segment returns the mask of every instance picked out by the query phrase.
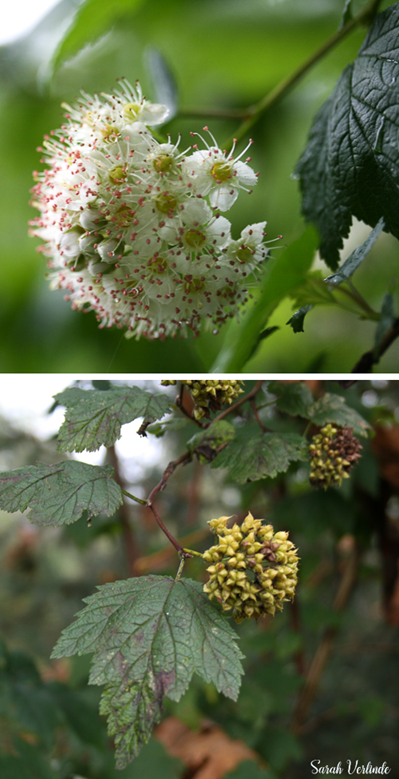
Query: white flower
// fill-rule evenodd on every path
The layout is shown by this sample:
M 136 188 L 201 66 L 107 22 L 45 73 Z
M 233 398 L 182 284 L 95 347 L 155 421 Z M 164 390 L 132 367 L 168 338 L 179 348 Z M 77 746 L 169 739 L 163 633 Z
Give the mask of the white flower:
M 266 247 L 264 241 L 266 222 L 253 224 L 248 226 L 242 230 L 239 240 L 230 240 L 225 250 L 225 256 L 228 261 L 234 265 L 239 264 L 246 267 L 251 270 L 260 265 L 269 255 L 269 251 Z
M 185 160 L 185 173 L 188 179 L 193 185 L 196 193 L 204 196 L 209 194 L 211 205 L 223 211 L 228 210 L 236 200 L 240 189 L 250 192 L 257 182 L 257 176 L 249 165 L 240 161 L 240 157 L 245 153 L 252 141 L 237 158 L 234 158 L 235 141 L 229 155 L 219 148 L 215 139 L 210 134 L 215 146 L 210 147 L 203 138 L 206 149 L 194 151 L 192 155 Z
M 256 268 L 260 268 L 267 255 L 263 237 L 265 222 L 247 226 L 237 241 L 232 238 L 230 221 L 215 211 L 228 209 L 241 191 L 256 183 L 256 176 L 248 165 L 233 156 L 234 146 L 229 156 L 220 150 L 212 135 L 214 146 L 203 151 L 179 151 L 179 142 L 158 142 L 147 126 L 166 120 L 168 108 L 145 101 L 138 84 L 135 89 L 122 80 L 120 90 L 111 95 L 83 96 L 76 107 L 68 107 L 67 124 L 46 138 L 42 148 L 48 168 L 36 176 L 32 204 L 41 212 L 33 223 L 33 233 L 44 241 L 39 249 L 48 259 L 51 287 L 65 289 L 73 309 L 94 310 L 101 328 L 115 326 L 127 329 L 129 335 L 150 338 L 193 334 L 198 335 L 202 325 L 219 326 L 238 313 L 240 306 L 247 300 L 246 279 Z
M 191 213 L 188 205 L 187 209 L 181 214 L 182 224 L 178 226 L 173 224 L 167 225 L 159 229 L 159 235 L 170 244 L 177 255 L 182 254 L 187 260 L 197 258 L 204 253 L 212 254 L 216 253 L 228 243 L 230 236 L 231 224 L 225 217 L 219 216 L 214 217 L 207 206 L 207 212 L 199 219 Z
M 81 100 L 76 106 L 72 107 L 64 103 L 63 107 L 67 109 L 66 117 L 71 120 L 70 124 L 62 129 L 68 130 L 69 135 L 74 139 L 75 143 L 90 146 L 97 141 L 103 141 L 108 144 L 114 142 L 121 137 L 123 129 L 137 122 L 149 126 L 161 124 L 166 121 L 170 110 L 164 105 L 152 103 L 144 99 L 139 82 L 134 89 L 127 80 L 120 80 L 121 89 L 111 94 L 104 93 L 100 95 L 91 96 L 83 92 Z

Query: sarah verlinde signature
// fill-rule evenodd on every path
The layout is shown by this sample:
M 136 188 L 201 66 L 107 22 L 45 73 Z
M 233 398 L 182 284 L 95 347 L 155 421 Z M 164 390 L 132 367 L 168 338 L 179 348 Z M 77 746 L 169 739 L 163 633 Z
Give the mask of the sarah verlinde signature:
M 346 769 L 343 768 L 341 760 L 335 766 L 321 765 L 321 761 L 316 759 L 311 761 L 312 774 L 329 775 L 329 774 L 336 775 L 342 774 L 344 772 L 350 775 L 360 775 L 373 774 L 386 775 L 390 773 L 391 769 L 386 762 L 378 766 L 374 765 L 370 762 L 366 764 L 360 764 L 358 760 L 354 761 L 350 760 L 351 759 L 346 760 Z

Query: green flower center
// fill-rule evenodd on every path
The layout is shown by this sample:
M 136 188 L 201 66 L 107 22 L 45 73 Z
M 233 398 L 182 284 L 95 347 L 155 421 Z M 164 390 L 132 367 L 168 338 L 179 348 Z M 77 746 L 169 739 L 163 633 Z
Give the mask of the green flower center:
M 205 243 L 206 237 L 199 229 L 191 228 L 186 232 L 185 237 L 186 242 L 191 248 L 196 249 L 200 248 Z
M 218 182 L 224 182 L 231 178 L 231 165 L 226 162 L 217 162 L 212 166 L 211 173 L 212 177 Z
M 251 250 L 248 246 L 241 246 L 238 250 L 236 254 L 237 259 L 242 263 L 246 263 L 251 261 L 253 257 L 253 254 Z
M 118 208 L 114 214 L 106 217 L 107 221 L 111 221 L 119 227 L 127 227 L 131 223 L 132 217 L 132 211 L 127 205 L 123 205 Z
M 167 260 L 163 257 L 156 254 L 152 257 L 151 257 L 147 264 L 151 275 L 156 275 L 160 273 L 164 273 L 167 270 L 168 266 Z
M 167 192 L 163 192 L 158 195 L 155 200 L 155 204 L 157 208 L 161 213 L 168 214 L 176 209 L 177 205 L 177 201 L 175 197 L 171 193 Z
M 184 290 L 186 294 L 194 294 L 203 291 L 205 288 L 205 281 L 200 279 L 192 278 L 191 281 L 188 281 L 185 283 Z
M 104 142 L 108 142 L 115 139 L 119 134 L 118 130 L 117 129 L 111 125 L 106 125 L 106 127 L 100 130 L 101 134 L 103 137 Z
M 140 112 L 140 104 L 136 103 L 126 103 L 123 108 L 123 112 L 126 118 L 136 120 L 136 119 Z
M 109 172 L 109 177 L 112 183 L 118 183 L 121 181 L 126 179 L 126 172 L 122 166 L 118 165 L 119 166 L 114 166 Z
M 163 173 L 169 171 L 172 166 L 173 158 L 168 154 L 164 154 L 159 156 L 153 160 L 153 166 L 157 172 Z

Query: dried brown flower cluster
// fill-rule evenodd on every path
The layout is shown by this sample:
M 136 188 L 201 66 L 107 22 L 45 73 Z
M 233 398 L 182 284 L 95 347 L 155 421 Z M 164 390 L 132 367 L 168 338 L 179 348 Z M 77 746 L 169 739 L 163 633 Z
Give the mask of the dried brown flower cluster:
M 346 425 L 342 428 L 328 423 L 321 429 L 319 434 L 314 436 L 309 446 L 310 459 L 310 483 L 314 486 L 321 486 L 326 489 L 332 485 L 340 486 L 343 479 L 349 478 L 349 472 L 360 457 L 362 446 L 358 440 L 353 434 L 353 429 Z
M 274 615 L 276 610 L 282 610 L 284 601 L 294 599 L 297 580 L 298 557 L 293 543 L 288 540 L 288 533 L 284 531 L 275 533 L 272 525 L 265 525 L 262 520 L 256 519 L 249 513 L 241 526 L 235 524 L 231 527 L 227 526 L 229 516 L 211 520 L 209 524 L 218 537 L 218 543 L 205 552 L 203 558 L 212 564 L 207 568 L 210 578 L 203 588 L 209 598 L 217 600 L 225 611 L 233 610 L 233 616 L 236 622 L 249 618 L 257 619 L 266 614 Z
M 209 417 L 211 412 L 219 411 L 225 404 L 229 405 L 244 391 L 241 387 L 242 381 L 238 380 L 181 380 L 181 384 L 185 385 L 194 399 L 195 403 L 193 414 L 194 418 L 198 421 L 204 417 Z M 167 385 L 172 385 L 176 384 L 176 380 L 163 380 L 160 384 Z

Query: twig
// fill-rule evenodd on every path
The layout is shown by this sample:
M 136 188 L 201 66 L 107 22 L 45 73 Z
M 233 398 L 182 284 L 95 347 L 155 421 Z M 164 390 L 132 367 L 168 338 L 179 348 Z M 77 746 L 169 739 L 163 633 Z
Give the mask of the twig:
M 363 354 L 352 370 L 351 373 L 368 373 L 372 371 L 373 365 L 377 364 L 383 355 L 392 344 L 399 336 L 399 318 L 396 318 L 391 328 L 386 332 L 377 349 L 371 350 Z
M 138 556 L 137 547 L 133 531 L 130 522 L 130 511 L 126 502 L 123 498 L 119 511 L 120 521 L 122 528 L 125 549 L 128 568 L 130 575 L 135 575 L 135 567 Z M 114 444 L 108 447 L 108 456 L 111 464 L 114 470 L 114 478 L 121 488 L 123 495 L 128 495 L 123 488 L 123 481 L 121 477 L 118 458 Z M 138 500 L 134 496 L 128 496 Z
M 258 380 L 253 388 L 247 395 L 240 399 L 223 411 L 208 424 L 212 424 L 216 421 L 223 419 L 230 414 L 235 411 L 239 408 L 245 403 L 255 397 L 262 387 L 263 383 L 263 380 Z
M 257 422 L 263 433 L 264 432 L 271 432 L 270 428 L 268 428 L 265 426 L 260 418 L 256 404 L 255 398 L 251 398 L 250 400 L 250 404 Z
M 185 464 L 191 460 L 192 453 L 188 451 L 175 460 L 170 462 L 165 469 L 161 479 L 159 483 L 154 487 L 145 503 L 149 507 L 151 507 L 154 498 L 157 493 L 164 490 L 170 477 L 179 465 Z
M 157 493 L 166 487 L 168 479 L 179 465 L 190 461 L 192 457 L 191 452 L 186 452 L 176 460 L 170 462 L 164 472 L 161 480 L 152 490 L 146 502 L 146 506 L 150 508 L 159 526 L 165 534 L 171 543 L 183 558 L 191 557 L 192 555 L 184 550 L 183 548 L 168 530 L 159 516 L 153 504 L 153 501 Z
M 262 114 L 274 106 L 305 76 L 308 71 L 332 49 L 350 32 L 358 26 L 365 24 L 370 24 L 377 12 L 382 0 L 369 0 L 366 6 L 354 17 L 347 22 L 342 28 L 334 34 L 318 49 L 293 73 L 282 81 L 256 104 L 248 109 L 246 117 L 235 132 L 233 137 L 230 138 L 223 144 L 223 148 L 228 148 L 236 140 L 240 140 L 258 120 Z
M 140 557 L 136 562 L 136 570 L 139 574 L 143 574 L 155 568 L 161 568 L 167 565 L 175 552 L 169 545 L 146 556 Z M 188 534 L 179 539 L 181 544 L 185 550 L 190 551 L 193 555 L 195 551 L 187 548 L 192 545 L 200 543 L 209 537 L 209 528 L 204 528 Z M 203 556 L 199 553 L 195 553 L 196 556 Z
M 146 501 L 142 501 L 131 496 L 134 499 L 150 508 L 158 524 L 169 540 L 174 547 L 182 557 L 191 557 L 192 555 L 189 551 L 184 549 L 168 530 L 159 516 L 153 504 L 154 499 L 158 492 L 164 490 L 170 477 L 179 465 L 184 464 L 192 460 L 193 452 L 187 451 L 175 460 L 170 462 L 166 468 L 159 483 L 154 487 Z M 262 386 L 263 381 L 261 380 L 256 382 L 254 388 L 245 396 L 232 405 L 212 420 L 210 424 L 226 416 L 242 406 L 246 402 L 254 398 Z M 222 448 L 227 444 L 221 444 Z
M 301 691 L 293 717 L 292 726 L 294 732 L 300 732 L 304 721 L 318 687 L 321 675 L 325 666 L 331 650 L 333 641 L 337 631 L 336 627 L 331 626 L 325 630 L 324 635 L 315 653 L 310 666 L 305 684 Z M 334 600 L 333 607 L 336 612 L 341 612 L 347 603 L 355 582 L 359 559 L 359 553 L 357 548 L 355 548 L 349 558 L 345 566 L 339 586 Z

